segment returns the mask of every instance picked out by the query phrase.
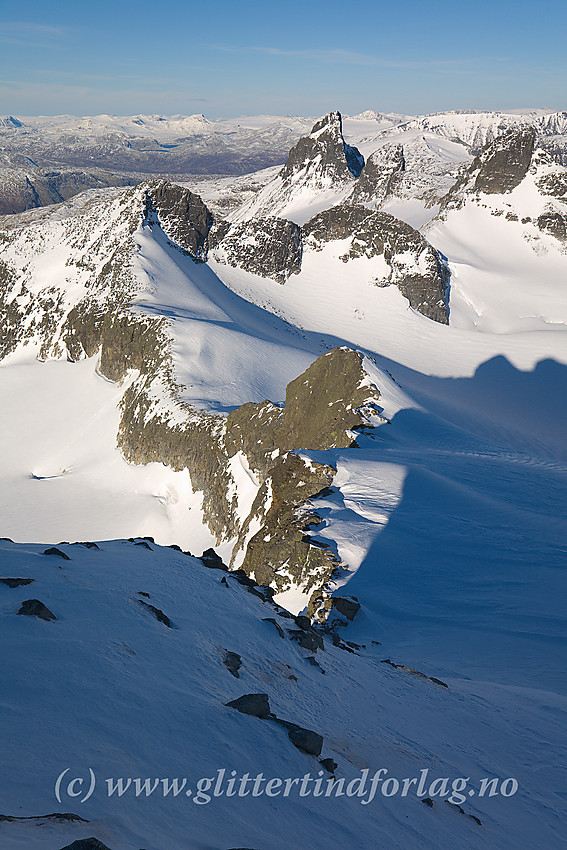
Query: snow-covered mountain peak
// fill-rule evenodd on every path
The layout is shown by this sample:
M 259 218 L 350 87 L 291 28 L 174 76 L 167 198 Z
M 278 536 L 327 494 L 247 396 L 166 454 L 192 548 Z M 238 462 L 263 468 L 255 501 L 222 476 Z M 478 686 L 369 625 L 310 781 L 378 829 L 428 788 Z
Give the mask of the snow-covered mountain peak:
M 308 135 L 302 137 L 292 148 L 285 164 L 277 176 L 249 203 L 245 205 L 232 216 L 233 220 L 244 220 L 259 216 L 281 216 L 302 224 L 312 211 L 314 203 L 319 203 L 321 209 L 333 205 L 346 195 L 364 166 L 364 158 L 357 148 L 347 144 L 343 137 L 341 113 L 334 110 L 318 120 Z
M 10 116 L 0 118 L 0 127 L 5 128 L 19 128 L 25 125 L 18 119 Z

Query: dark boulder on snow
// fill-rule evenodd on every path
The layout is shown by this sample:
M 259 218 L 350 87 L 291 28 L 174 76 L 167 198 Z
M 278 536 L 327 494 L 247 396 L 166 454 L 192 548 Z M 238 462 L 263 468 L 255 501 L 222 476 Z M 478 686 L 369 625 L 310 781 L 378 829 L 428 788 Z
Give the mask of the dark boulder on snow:
M 301 647 L 312 652 L 317 652 L 318 649 L 324 650 L 324 642 L 322 637 L 314 631 L 292 630 L 290 633 L 290 638 L 298 643 L 300 647 Z
M 299 749 L 311 755 L 319 756 L 323 746 L 324 737 L 313 731 L 300 728 L 288 732 L 288 736 L 292 743 Z
M 352 621 L 360 609 L 361 607 L 356 597 L 332 597 L 331 600 L 332 608 L 340 614 L 344 616 L 347 620 Z
M 242 713 L 261 718 L 266 718 L 270 716 L 271 712 L 269 703 L 268 694 L 246 694 L 226 704 L 227 707 L 233 708 Z
M 20 609 L 17 613 L 21 615 L 35 616 L 43 620 L 49 621 L 57 619 L 55 615 L 40 601 L 36 599 L 31 599 L 23 602 Z
M 34 582 L 35 580 L 31 578 L 0 578 L 0 583 L 1 583 L 11 588 L 15 588 L 28 585 Z
M 213 569 L 219 569 L 224 571 L 228 571 L 228 567 L 224 563 L 220 557 L 213 548 L 209 548 L 202 553 L 201 560 L 205 567 Z
M 167 628 L 172 628 L 171 622 L 168 616 L 160 609 L 142 600 L 137 600 L 140 605 L 151 612 L 158 621 L 164 624 Z
M 449 280 L 449 271 L 440 253 L 416 230 L 406 223 L 387 213 L 368 210 L 365 206 L 345 203 L 324 211 L 315 216 L 302 227 L 304 250 L 321 250 L 329 241 L 350 240 L 346 252 L 339 258 L 345 263 L 361 257 L 383 257 L 388 269 L 387 273 L 372 280 L 377 286 L 396 285 L 414 309 L 431 319 L 444 324 L 448 324 L 447 291 Z
M 43 555 L 50 556 L 56 556 L 68 561 L 70 560 L 69 556 L 56 547 L 51 547 L 43 551 Z
M 276 618 L 263 618 L 263 621 L 272 624 L 276 629 L 280 637 L 280 638 L 285 639 L 285 633 L 281 626 L 279 624 L 275 619 Z
M 225 655 L 223 661 L 225 666 L 231 674 L 237 678 L 240 677 L 239 670 L 242 665 L 242 660 L 240 655 L 231 651 L 225 651 Z
M 94 837 L 90 837 L 85 839 L 79 839 L 64 847 L 60 850 L 110 850 L 112 849 Z
M 301 266 L 302 248 L 300 227 L 292 222 L 285 219 L 271 216 L 264 218 L 254 218 L 244 222 L 234 224 L 219 242 L 214 252 L 214 258 L 218 261 L 266 278 L 271 278 L 283 284 L 290 275 L 299 273 Z

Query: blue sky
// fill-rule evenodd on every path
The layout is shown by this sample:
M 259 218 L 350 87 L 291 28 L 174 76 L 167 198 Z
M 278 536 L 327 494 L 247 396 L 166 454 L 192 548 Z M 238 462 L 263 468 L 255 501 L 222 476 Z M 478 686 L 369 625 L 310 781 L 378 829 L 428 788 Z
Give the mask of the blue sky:
M 0 115 L 69 114 L 203 113 L 210 118 L 263 113 L 317 115 L 336 107 L 348 115 L 366 109 L 414 114 L 454 108 L 511 108 L 542 106 L 567 110 L 567 3 L 554 0 L 538 4 L 521 0 L 484 0 L 465 6 L 457 2 L 381 2 L 338 2 L 334 0 L 286 0 L 278 5 L 255 0 L 192 2 L 141 0 L 137 2 L 61 0 L 0 0 Z

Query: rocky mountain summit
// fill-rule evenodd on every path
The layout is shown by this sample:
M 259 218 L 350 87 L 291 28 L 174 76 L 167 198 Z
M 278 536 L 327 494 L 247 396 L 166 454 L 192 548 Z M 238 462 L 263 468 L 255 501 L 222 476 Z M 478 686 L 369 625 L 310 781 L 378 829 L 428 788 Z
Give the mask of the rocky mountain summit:
M 331 198 L 341 193 L 347 193 L 355 179 L 359 177 L 364 165 L 364 158 L 358 149 L 346 143 L 343 134 L 342 116 L 337 110 L 328 114 L 315 123 L 309 135 L 302 137 L 291 150 L 285 164 L 275 178 L 262 189 L 254 199 L 231 216 L 232 221 L 246 220 L 253 217 L 278 216 L 295 220 L 297 216 L 290 215 L 290 210 L 301 210 L 305 204 L 313 203 L 313 197 Z
M 290 152 L 285 165 L 279 174 L 283 182 L 293 182 L 300 177 L 322 185 L 328 181 L 336 182 L 348 180 L 350 176 L 357 178 L 360 174 L 364 165 L 364 158 L 356 148 L 347 144 L 343 138 L 342 117 L 338 110 L 328 114 L 315 123 L 309 135 L 300 139 Z
M 509 222 L 519 222 L 524 226 L 526 239 L 534 239 L 534 233 L 548 233 L 564 244 L 567 236 L 567 169 L 554 161 L 548 152 L 542 147 L 533 127 L 510 131 L 487 144 L 469 166 L 444 199 L 441 214 L 442 219 L 450 209 L 462 208 L 467 202 L 486 206 L 494 216 L 504 215 Z

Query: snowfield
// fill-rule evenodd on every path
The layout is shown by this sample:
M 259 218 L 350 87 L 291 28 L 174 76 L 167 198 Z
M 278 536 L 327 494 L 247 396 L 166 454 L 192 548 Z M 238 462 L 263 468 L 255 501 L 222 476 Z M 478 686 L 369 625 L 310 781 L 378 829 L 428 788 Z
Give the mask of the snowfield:
M 353 448 L 296 449 L 307 462 L 331 464 L 337 474 L 315 503 L 321 522 L 304 533 L 329 547 L 345 567 L 330 587 L 336 597 L 355 596 L 362 609 L 335 641 L 320 629 L 324 649 L 306 650 L 293 634 L 310 595 L 296 586 L 273 598 L 194 558 L 213 545 L 227 564 L 236 540 L 216 541 L 203 516 L 203 493 L 192 489 L 190 474 L 161 464 L 128 465 L 116 445 L 120 401 L 137 372 L 115 384 L 101 376 L 99 354 L 73 363 L 65 354 L 42 363 L 37 342 L 20 346 L 0 363 L 0 577 L 33 579 L 16 587 L 0 582 L 0 625 L 3 643 L 3 797 L 0 845 L 7 850 L 55 850 L 92 835 L 114 850 L 200 850 L 318 848 L 552 849 L 564 846 L 567 706 L 565 581 L 567 565 L 567 252 L 563 243 L 534 224 L 549 205 L 529 173 L 512 193 L 468 196 L 459 207 L 428 206 L 411 181 L 383 207 L 422 230 L 450 265 L 449 325 L 434 322 L 412 308 L 396 286 L 380 285 L 389 269 L 383 255 L 343 260 L 347 240 L 327 241 L 319 251 L 304 244 L 300 270 L 282 283 L 218 261 L 194 262 L 155 222 L 126 220 L 140 199 L 116 189 L 86 194 L 63 206 L 24 215 L 22 229 L 7 230 L 2 256 L 27 280 L 27 299 L 59 286 L 72 306 L 87 292 L 90 272 L 83 260 L 103 269 L 106 255 L 125 245 L 133 312 L 138 316 L 164 317 L 179 399 L 198 411 L 224 417 L 246 402 L 284 403 L 287 385 L 324 353 L 343 345 L 363 352 L 364 387 L 379 387 L 379 408 Z M 268 695 L 272 714 L 323 735 L 321 758 L 333 758 L 345 783 L 384 768 L 399 780 L 430 771 L 426 792 L 388 795 L 379 790 L 368 805 L 355 795 L 221 796 L 196 804 L 197 781 L 222 771 L 272 778 L 331 777 L 316 757 L 294 747 L 283 725 L 230 709 L 225 703 L 251 693 Z M 396 137 L 435 167 L 429 185 L 439 192 L 503 118 L 456 114 L 422 119 L 366 113 L 345 120 L 345 135 L 366 154 Z M 241 450 L 228 460 L 238 520 L 248 517 L 262 482 Z M 133 793 L 106 795 L 107 778 L 186 778 L 191 794 Z M 344 195 L 330 186 L 328 193 L 291 192 L 279 210 L 301 223 Z M 54 784 L 63 771 L 89 782 L 89 767 L 98 781 L 92 797 L 55 799 Z M 467 791 L 450 805 L 430 785 L 437 777 L 467 777 Z M 517 793 L 479 796 L 482 778 L 517 781 Z M 257 177 L 263 187 L 239 209 L 245 217 L 275 188 L 272 172 Z M 22 602 L 38 598 L 57 619 L 17 616 Z M 205 118 L 179 116 L 163 132 L 201 132 Z M 75 813 L 89 823 L 31 819 L 55 811 Z M 531 117 L 557 135 L 566 128 L 544 111 Z M 272 126 L 273 116 L 241 121 L 239 132 Z M 151 138 L 159 118 L 138 116 L 141 135 Z M 238 678 L 224 664 L 229 652 L 242 657 Z M 212 180 L 207 190 L 217 201 L 229 187 Z M 289 134 L 309 132 L 296 118 L 283 125 Z M 95 136 L 109 122 L 84 125 Z M 95 549 L 74 542 L 98 541 Z

